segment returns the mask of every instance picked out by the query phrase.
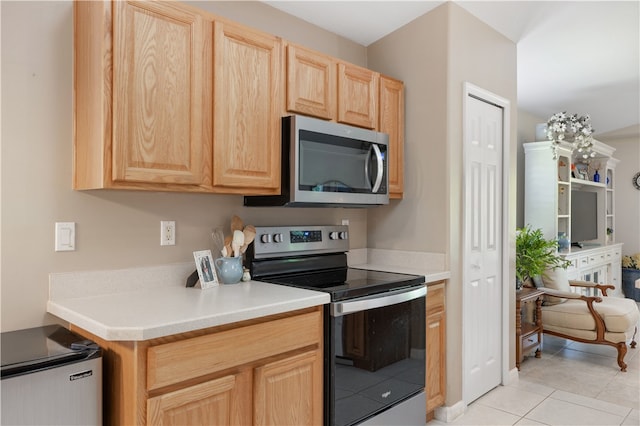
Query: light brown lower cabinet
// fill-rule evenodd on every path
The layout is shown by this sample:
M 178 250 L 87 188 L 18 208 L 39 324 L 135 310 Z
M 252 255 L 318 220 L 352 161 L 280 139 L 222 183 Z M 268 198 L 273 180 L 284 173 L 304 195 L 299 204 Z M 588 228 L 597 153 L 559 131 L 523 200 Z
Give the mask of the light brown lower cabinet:
M 243 391 L 242 373 L 223 377 L 175 391 L 149 398 L 147 402 L 147 424 L 156 425 L 169 425 L 173 424 L 190 425 L 215 425 L 250 424 L 251 420 L 246 410 L 242 410 L 242 398 L 249 394 Z
M 426 404 L 427 416 L 427 420 L 432 419 L 436 408 L 444 404 L 446 393 L 446 350 L 445 297 L 445 286 L 444 282 L 428 285 L 426 304 L 426 346 L 427 350 L 426 381 L 426 389 L 427 399 Z
M 244 322 L 139 342 L 120 342 L 106 341 L 72 325 L 73 330 L 97 342 L 104 350 L 105 376 L 104 424 L 170 425 L 320 425 L 323 421 L 323 371 L 322 308 L 316 307 Z

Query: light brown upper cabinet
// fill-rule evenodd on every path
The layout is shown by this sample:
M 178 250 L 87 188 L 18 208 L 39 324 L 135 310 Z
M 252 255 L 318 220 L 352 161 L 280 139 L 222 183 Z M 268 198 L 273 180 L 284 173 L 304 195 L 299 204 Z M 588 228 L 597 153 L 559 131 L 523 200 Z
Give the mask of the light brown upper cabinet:
M 234 192 L 246 194 L 278 194 L 280 189 L 280 139 L 281 91 L 282 42 L 279 38 L 224 20 L 215 20 L 214 25 L 214 120 L 213 187 L 220 192 Z
M 343 123 L 371 129 L 377 128 L 378 122 L 378 95 L 379 73 L 347 63 L 338 62 L 338 116 L 337 121 Z
M 74 6 L 74 189 L 115 188 L 189 191 L 202 191 L 211 186 L 211 128 L 204 117 L 211 114 L 212 92 L 210 80 L 211 36 L 211 23 L 178 3 L 120 1 L 90 2 L 78 1 Z
M 389 157 L 388 168 L 389 190 L 390 198 L 401 199 L 403 195 L 404 157 L 404 87 L 403 82 L 386 76 L 381 75 L 379 85 L 379 120 L 378 131 L 389 134 L 388 159 Z
M 379 74 L 370 70 L 347 63 L 315 51 L 290 43 L 287 47 L 286 65 L 287 69 L 286 83 L 287 111 L 372 129 L 378 129 Z
M 381 84 L 378 73 L 293 44 L 288 45 L 285 58 L 284 42 L 279 38 L 236 23 L 182 3 L 163 1 L 74 1 L 74 153 L 73 188 L 78 190 L 103 188 L 264 195 L 280 194 L 281 154 L 281 116 L 285 110 L 389 133 L 391 161 L 389 167 L 391 197 L 402 197 L 402 153 L 404 118 L 401 82 L 385 78 Z
M 334 58 L 293 44 L 288 44 L 286 61 L 287 71 L 286 81 L 287 87 L 287 110 L 289 111 L 334 121 L 336 114 L 336 83 L 337 63 Z

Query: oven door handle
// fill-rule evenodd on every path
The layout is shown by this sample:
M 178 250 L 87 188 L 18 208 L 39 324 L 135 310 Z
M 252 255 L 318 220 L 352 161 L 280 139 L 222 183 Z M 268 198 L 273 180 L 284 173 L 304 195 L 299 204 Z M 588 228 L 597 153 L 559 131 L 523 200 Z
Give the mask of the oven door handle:
M 331 316 L 336 317 L 365 310 L 388 306 L 409 301 L 426 296 L 427 289 L 426 285 L 421 287 L 401 290 L 362 298 L 350 301 L 330 303 L 330 312 Z

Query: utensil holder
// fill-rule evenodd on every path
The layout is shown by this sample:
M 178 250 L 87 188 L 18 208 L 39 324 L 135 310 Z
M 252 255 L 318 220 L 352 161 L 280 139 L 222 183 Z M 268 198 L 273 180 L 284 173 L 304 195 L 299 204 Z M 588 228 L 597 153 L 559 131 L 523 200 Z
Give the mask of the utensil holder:
M 237 257 L 221 257 L 214 260 L 214 264 L 219 281 L 224 284 L 233 284 L 237 283 L 241 280 L 243 273 L 242 256 Z

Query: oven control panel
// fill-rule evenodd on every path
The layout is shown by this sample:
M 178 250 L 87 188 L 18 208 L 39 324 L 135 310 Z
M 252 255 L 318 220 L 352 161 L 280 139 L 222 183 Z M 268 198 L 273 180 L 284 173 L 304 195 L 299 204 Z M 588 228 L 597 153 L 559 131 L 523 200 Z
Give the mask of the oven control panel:
M 320 226 L 298 226 L 256 227 L 256 237 L 254 241 L 254 257 L 258 258 L 282 256 L 289 256 L 320 253 L 334 253 L 345 252 L 349 250 L 349 237 L 348 226 L 340 225 L 324 225 Z

